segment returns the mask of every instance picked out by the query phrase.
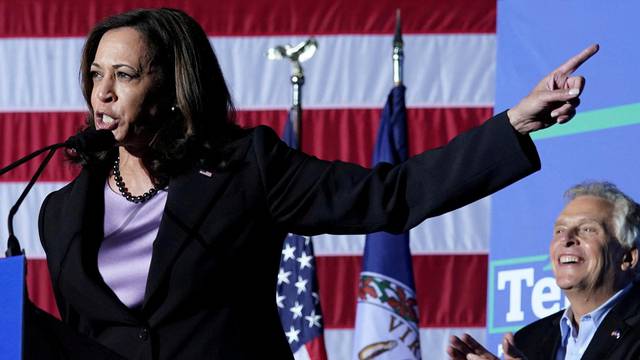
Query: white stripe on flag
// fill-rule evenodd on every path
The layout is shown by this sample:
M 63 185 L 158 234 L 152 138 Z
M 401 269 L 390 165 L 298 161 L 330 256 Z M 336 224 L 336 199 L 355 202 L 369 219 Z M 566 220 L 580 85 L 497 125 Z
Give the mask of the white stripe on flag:
M 489 196 L 467 206 L 435 218 L 428 219 L 410 231 L 410 246 L 412 254 L 431 254 L 470 253 L 475 254 L 488 252 L 490 229 L 490 214 L 491 200 Z M 365 235 L 325 235 L 313 236 L 314 244 L 314 249 L 317 256 L 350 255 L 363 255 Z
M 310 355 L 305 346 L 301 346 L 299 350 L 294 353 L 294 359 L 297 360 L 312 360 Z
M 405 35 L 405 67 L 407 92 L 406 99 L 407 107 L 491 107 L 494 99 L 495 61 L 495 34 L 473 34 L 469 35 Z M 0 111 L 7 112 L 84 111 L 84 104 L 79 87 L 78 75 L 79 61 L 83 40 L 79 38 L 12 38 L 0 40 L 0 80 Z M 318 36 L 319 50 L 313 58 L 304 64 L 306 78 L 302 101 L 306 108 L 382 108 L 392 82 L 391 71 L 380 71 L 391 68 L 391 36 L 371 35 L 342 35 L 338 36 Z M 277 44 L 303 40 L 301 36 L 272 37 L 215 37 L 211 38 L 238 109 L 287 109 L 290 105 L 289 64 L 283 61 L 268 61 L 265 56 L 266 49 Z
M 39 210 L 42 202 L 47 194 L 64 186 L 64 183 L 51 182 L 47 183 L 37 183 L 31 190 L 29 194 L 24 201 L 14 219 L 14 232 L 24 250 L 28 258 L 44 258 L 45 254 L 39 240 L 37 225 Z M 9 182 L 2 182 L 0 185 L 0 199 L 2 199 L 2 206 L 0 206 L 0 235 L 0 241 L 5 241 L 8 237 L 8 233 L 6 222 L 10 209 L 21 194 L 27 183 L 19 182 L 15 183 Z M 0 247 L 3 253 L 7 243 L 1 243 Z
M 480 253 L 486 253 L 488 249 L 490 204 L 490 198 L 486 198 L 465 207 L 436 218 L 429 219 L 410 231 L 410 243 L 412 254 L 417 255 L 421 254 Z M 44 258 L 44 253 L 38 238 L 37 227 L 37 216 L 42 202 L 47 194 L 62 187 L 65 183 L 61 182 L 43 182 L 36 184 L 29 194 L 15 218 L 15 231 L 29 258 Z M 314 244 L 314 253 L 319 256 L 362 255 L 364 248 L 364 235 L 330 235 L 325 234 L 312 237 Z M 0 207 L 0 219 L 6 219 L 10 208 L 26 185 L 26 183 L 0 182 L 0 198 L 7 205 Z M 0 230 L 0 239 L 7 239 L 7 226 L 1 225 Z

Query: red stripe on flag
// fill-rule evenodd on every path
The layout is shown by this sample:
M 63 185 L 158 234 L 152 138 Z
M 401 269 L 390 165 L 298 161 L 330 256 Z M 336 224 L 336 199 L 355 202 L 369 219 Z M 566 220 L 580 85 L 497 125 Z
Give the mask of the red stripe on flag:
M 382 109 L 305 109 L 303 115 L 303 124 L 301 134 L 302 150 L 323 159 L 347 161 L 370 167 Z M 481 124 L 492 115 L 492 108 L 407 108 L 408 127 L 407 128 L 410 156 L 445 144 L 458 134 Z M 238 122 L 244 126 L 268 125 L 282 133 L 286 118 L 286 111 L 245 111 L 238 114 Z
M 0 167 L 6 166 L 10 163 L 40 148 L 56 143 L 62 142 L 81 128 L 84 122 L 85 114 L 72 112 L 58 112 L 54 113 L 0 113 Z M 59 150 L 40 178 L 41 181 L 67 181 L 73 179 L 78 173 L 77 168 L 66 161 L 63 155 L 63 150 Z M 39 159 L 34 159 L 23 165 L 0 177 L 0 181 L 28 181 L 35 172 L 44 155 L 41 155 Z
M 366 166 L 370 166 L 381 109 L 310 109 L 304 111 L 302 131 L 302 150 L 323 159 L 348 161 Z M 48 113 L 0 113 L 0 167 L 5 166 L 11 162 L 37 149 L 50 144 L 63 141 L 77 131 L 83 125 L 85 114 L 80 112 L 58 113 Z M 442 145 L 461 132 L 478 125 L 491 115 L 492 108 L 408 108 L 408 127 L 409 151 L 411 155 Z M 238 122 L 244 126 L 268 125 L 282 133 L 286 118 L 287 110 L 270 110 L 266 111 L 239 111 Z M 41 177 L 41 181 L 71 181 L 77 173 L 78 169 L 65 161 L 60 152 L 54 158 Z M 34 160 L 1 177 L 0 181 L 28 181 L 39 165 L 39 161 Z
M 325 342 L 323 336 L 318 336 L 313 339 L 305 344 L 305 347 L 308 353 L 311 360 L 327 360 L 327 356 Z
M 485 326 L 487 255 L 414 255 L 413 260 L 416 288 L 420 314 L 420 327 L 480 327 Z M 358 280 L 361 269 L 361 256 L 321 256 L 316 258 L 317 264 L 317 273 L 325 328 L 353 328 L 355 319 L 356 299 Z M 59 316 L 55 304 L 45 259 L 29 259 L 27 280 L 30 297 L 36 305 Z
M 402 10 L 403 33 L 496 33 L 496 0 L 450 0 L 445 2 L 436 0 L 377 0 L 374 7 L 369 0 L 329 1 L 299 0 L 295 1 L 241 0 L 212 2 L 207 0 L 175 1 L 157 0 L 131 0 L 97 1 L 71 0 L 61 1 L 34 0 L 30 1 L 4 1 L 0 3 L 0 37 L 85 37 L 93 25 L 106 16 L 137 8 L 173 7 L 182 9 L 194 17 L 210 35 L 223 36 L 281 35 L 360 34 L 393 34 L 396 8 Z
M 420 317 L 420 327 L 482 327 L 486 325 L 485 307 L 486 309 L 487 265 L 487 255 L 413 255 L 413 261 L 415 281 Z M 322 308 L 325 321 L 325 328 L 353 328 L 355 323 L 356 296 L 359 276 L 361 269 L 361 256 L 330 256 L 332 257 L 316 257 L 317 270 Z
M 486 323 L 486 299 L 488 259 L 488 255 L 470 255 L 445 255 L 413 256 L 413 262 L 417 296 L 419 304 L 420 327 L 484 327 Z
M 33 303 L 40 308 L 52 314 L 58 318 L 60 317 L 54 297 L 46 260 L 44 259 L 29 259 L 27 262 L 27 278 L 26 278 L 29 297 Z

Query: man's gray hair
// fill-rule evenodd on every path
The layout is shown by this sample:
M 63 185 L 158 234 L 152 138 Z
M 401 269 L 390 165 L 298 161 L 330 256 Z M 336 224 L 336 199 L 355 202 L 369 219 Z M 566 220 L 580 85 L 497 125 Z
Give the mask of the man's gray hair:
M 640 249 L 640 205 L 634 201 L 628 196 L 618 189 L 614 184 L 607 182 L 599 182 L 591 181 L 576 185 L 568 189 L 565 193 L 565 197 L 570 201 L 581 196 L 594 196 L 608 201 L 614 206 L 613 215 L 614 234 L 619 242 L 626 248 L 636 247 Z

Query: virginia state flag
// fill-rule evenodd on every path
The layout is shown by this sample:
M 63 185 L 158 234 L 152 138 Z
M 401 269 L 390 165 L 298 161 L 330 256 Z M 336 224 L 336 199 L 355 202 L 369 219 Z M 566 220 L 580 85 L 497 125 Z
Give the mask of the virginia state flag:
M 291 349 L 296 360 L 327 360 L 323 329 L 323 320 L 319 300 L 314 251 L 311 238 L 294 234 L 288 234 L 285 240 L 282 252 L 277 284 L 276 301 L 282 325 Z M 289 116 L 286 122 L 283 139 L 290 147 L 297 149 L 299 145 L 297 133 Z
M 421 359 L 420 349 L 417 300 L 416 300 L 408 232 L 397 235 L 381 232 L 367 235 L 363 260 L 363 269 L 360 276 L 354 340 L 353 358 L 358 360 L 371 359 L 381 360 L 386 359 Z M 373 158 L 373 164 L 380 162 L 399 163 L 407 159 L 405 90 L 405 86 L 396 86 L 391 91 L 383 110 Z

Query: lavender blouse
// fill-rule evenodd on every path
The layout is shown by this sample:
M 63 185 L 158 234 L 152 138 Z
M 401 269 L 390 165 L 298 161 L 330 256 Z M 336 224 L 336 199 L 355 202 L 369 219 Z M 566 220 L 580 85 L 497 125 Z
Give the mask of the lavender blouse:
M 123 304 L 130 308 L 134 308 L 142 305 L 151 260 L 153 244 L 157 234 L 167 198 L 167 190 L 160 190 L 154 197 L 143 203 L 133 203 L 113 191 L 106 181 L 104 191 L 105 206 L 104 227 L 104 238 L 98 253 L 98 269 L 105 282 L 114 292 Z

